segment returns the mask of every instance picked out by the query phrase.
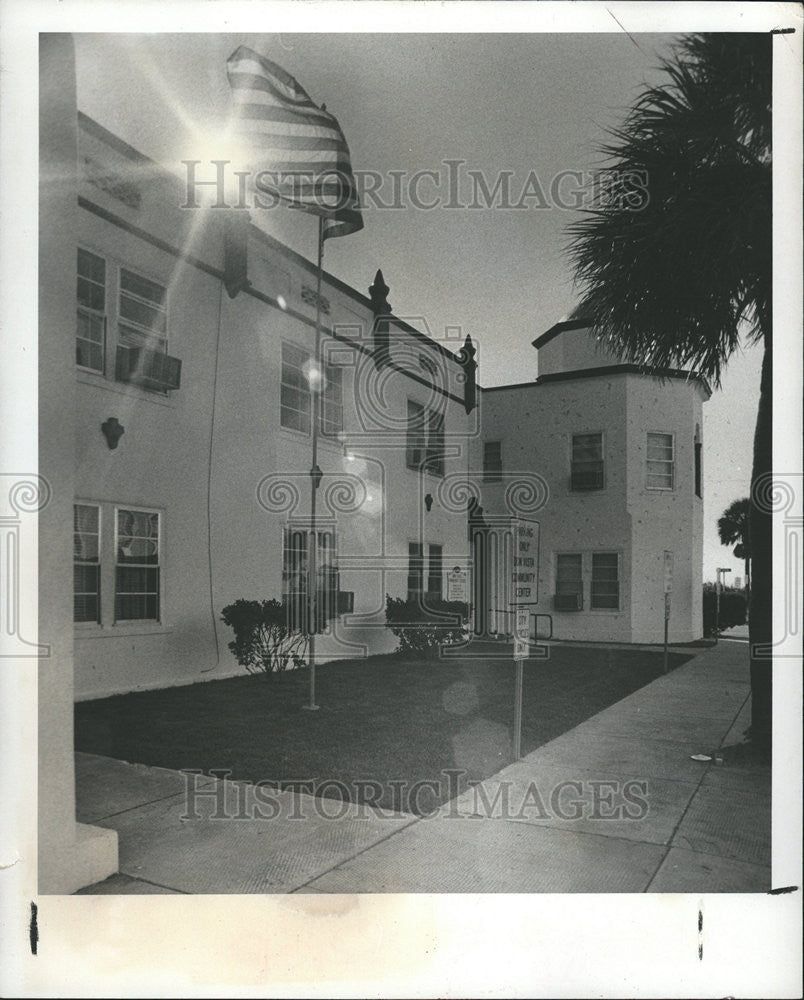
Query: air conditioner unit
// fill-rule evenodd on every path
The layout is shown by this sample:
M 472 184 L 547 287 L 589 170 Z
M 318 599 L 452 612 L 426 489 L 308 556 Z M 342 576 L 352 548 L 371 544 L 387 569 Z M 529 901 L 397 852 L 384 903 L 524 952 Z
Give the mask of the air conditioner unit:
M 555 611 L 578 611 L 582 610 L 583 604 L 582 594 L 578 593 L 564 593 L 562 594 L 555 594 L 553 602 Z
M 177 390 L 180 386 L 181 360 L 161 352 L 137 346 L 127 346 L 121 345 L 117 347 L 116 370 L 117 381 L 138 385 L 153 390 L 164 391 Z
M 353 613 L 354 609 L 354 592 L 350 591 L 338 591 L 337 600 L 337 614 Z
M 571 477 L 571 489 L 574 491 L 603 489 L 604 485 L 604 467 L 603 462 L 589 463 L 573 467 Z

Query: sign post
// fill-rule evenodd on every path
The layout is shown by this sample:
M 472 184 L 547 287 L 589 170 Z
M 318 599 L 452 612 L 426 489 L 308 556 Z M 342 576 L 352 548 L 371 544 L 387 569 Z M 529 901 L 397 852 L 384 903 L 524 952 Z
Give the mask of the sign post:
M 663 664 L 664 674 L 668 674 L 668 635 L 671 606 L 672 581 L 673 573 L 673 553 L 670 551 L 664 551 L 664 633 Z
M 537 604 L 539 529 L 539 523 L 516 518 L 511 521 L 511 603 L 514 613 L 513 646 L 513 658 L 516 666 L 513 735 L 513 755 L 515 760 L 520 759 L 523 694 L 523 664 L 528 655 L 530 634 L 530 606 Z

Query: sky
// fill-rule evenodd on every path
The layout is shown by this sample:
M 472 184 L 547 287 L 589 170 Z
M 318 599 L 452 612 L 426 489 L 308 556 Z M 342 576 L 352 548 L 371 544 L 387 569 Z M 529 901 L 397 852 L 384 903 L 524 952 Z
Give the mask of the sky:
M 661 81 L 660 58 L 671 51 L 674 35 L 617 33 L 607 34 L 76 34 L 78 108 L 150 157 L 184 176 L 183 159 L 227 159 L 232 149 L 225 136 L 231 101 L 225 68 L 226 58 L 242 43 L 279 64 L 338 119 L 349 144 L 354 170 L 382 178 L 377 194 L 385 209 L 364 197 L 364 230 L 326 243 L 325 269 L 365 294 L 378 267 L 382 268 L 394 313 L 441 338 L 446 327 L 458 327 L 478 344 L 479 380 L 488 386 L 531 380 L 537 376 L 537 355 L 530 342 L 570 312 L 580 298 L 566 254 L 567 227 L 579 214 L 573 207 L 585 178 L 602 164 L 599 151 L 609 128 L 618 126 L 646 83 Z M 743 566 L 717 539 L 716 520 L 731 502 L 749 493 L 752 438 L 758 400 L 761 349 L 748 347 L 729 362 L 720 388 L 704 407 L 704 579 L 714 579 L 716 566 L 730 567 L 733 577 L 744 575 Z M 300 253 L 314 260 L 317 226 L 314 217 L 282 208 L 251 213 L 253 221 Z M 490 192 L 502 172 L 507 172 L 510 206 L 473 207 L 472 171 L 482 176 Z M 392 171 L 397 173 L 400 195 L 394 198 Z M 450 170 L 459 184 L 449 186 Z

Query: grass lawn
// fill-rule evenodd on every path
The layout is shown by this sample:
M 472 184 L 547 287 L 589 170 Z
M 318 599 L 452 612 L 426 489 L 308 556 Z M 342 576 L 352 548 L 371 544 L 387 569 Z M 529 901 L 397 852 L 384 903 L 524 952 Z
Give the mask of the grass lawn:
M 154 766 L 229 771 L 233 780 L 281 782 L 311 780 L 316 794 L 372 801 L 379 806 L 421 812 L 447 800 L 470 783 L 488 778 L 512 760 L 511 726 L 513 717 L 514 663 L 502 660 L 411 661 L 394 655 L 320 665 L 316 673 L 317 713 L 300 710 L 307 700 L 309 675 L 305 668 L 268 679 L 252 675 L 78 703 L 75 707 L 76 750 Z M 662 671 L 662 653 L 643 650 L 551 647 L 549 659 L 524 663 L 523 756 L 658 677 Z M 672 670 L 691 657 L 670 653 L 669 665 Z M 418 781 L 436 782 L 413 798 L 412 787 Z M 355 782 L 377 782 L 380 790 L 356 786 Z M 445 770 L 460 769 L 460 777 L 447 778 Z M 323 781 L 343 783 L 318 789 Z

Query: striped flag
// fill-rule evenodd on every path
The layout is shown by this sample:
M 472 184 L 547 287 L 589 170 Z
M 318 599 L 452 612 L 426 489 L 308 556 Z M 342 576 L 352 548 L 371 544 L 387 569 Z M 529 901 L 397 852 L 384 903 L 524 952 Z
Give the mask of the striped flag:
M 275 193 L 283 203 L 323 217 L 323 238 L 347 235 L 364 228 L 347 144 L 336 118 L 322 107 L 317 107 L 296 80 L 277 65 L 244 46 L 240 46 L 227 60 L 227 72 L 234 100 L 238 134 L 254 152 L 253 167 L 263 173 L 260 183 Z

